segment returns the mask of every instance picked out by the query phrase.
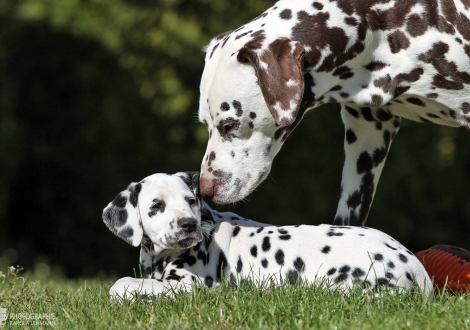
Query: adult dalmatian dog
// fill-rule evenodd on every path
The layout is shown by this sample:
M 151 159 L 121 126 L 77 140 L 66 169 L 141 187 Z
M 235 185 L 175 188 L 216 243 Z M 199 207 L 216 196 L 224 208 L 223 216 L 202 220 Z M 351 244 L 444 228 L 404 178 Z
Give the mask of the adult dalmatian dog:
M 268 176 L 273 160 L 283 143 L 308 110 L 330 102 L 341 104 L 341 115 L 345 128 L 345 161 L 342 174 L 341 195 L 334 221 L 335 225 L 360 225 L 365 223 L 390 146 L 400 127 L 401 117 L 422 122 L 431 122 L 444 125 L 470 128 L 470 0 L 281 0 L 258 17 L 237 29 L 220 35 L 212 40 L 205 48 L 205 66 L 200 85 L 199 118 L 209 129 L 209 140 L 201 168 L 201 193 L 219 203 L 232 203 L 245 198 Z
M 293 284 L 300 278 L 312 283 L 325 283 L 333 289 L 349 289 L 356 283 L 364 287 L 364 291 L 392 287 L 400 291 L 411 288 L 429 294 L 432 287 L 431 281 L 425 269 L 416 257 L 400 243 L 384 233 L 371 228 L 327 225 L 309 226 L 274 226 L 248 220 L 230 212 L 221 213 L 211 209 L 202 199 L 198 191 L 199 172 L 180 172 L 173 175 L 163 174 L 154 174 L 137 183 L 132 183 L 113 200 L 103 211 L 103 221 L 114 234 L 134 246 L 141 246 L 140 262 L 149 277 L 144 279 L 126 277 L 118 280 L 110 289 L 110 297 L 136 299 L 135 294 L 155 296 L 173 289 L 190 290 L 194 283 L 203 283 L 209 287 L 217 287 L 224 275 L 234 284 L 250 278 L 256 281 L 270 280 L 278 284 L 286 280 Z

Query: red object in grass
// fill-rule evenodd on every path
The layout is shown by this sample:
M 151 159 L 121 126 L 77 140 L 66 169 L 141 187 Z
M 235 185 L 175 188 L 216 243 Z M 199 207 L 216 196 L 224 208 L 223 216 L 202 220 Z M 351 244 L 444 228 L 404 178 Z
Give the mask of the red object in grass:
M 461 292 L 465 293 L 470 292 L 470 251 L 457 247 L 446 245 L 438 245 L 426 250 L 421 251 L 415 254 L 418 259 L 422 262 L 431 279 L 433 279 L 436 289 L 441 292 L 445 289 L 449 289 L 454 292 Z

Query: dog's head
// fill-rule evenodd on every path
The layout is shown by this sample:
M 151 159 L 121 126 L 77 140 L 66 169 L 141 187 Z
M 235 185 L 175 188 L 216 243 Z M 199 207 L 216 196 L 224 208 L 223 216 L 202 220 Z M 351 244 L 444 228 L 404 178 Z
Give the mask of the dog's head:
M 246 26 L 240 30 L 227 33 L 213 39 L 206 48 L 205 68 L 202 77 L 200 88 L 199 121 L 206 125 L 209 131 L 209 139 L 207 148 L 201 167 L 201 179 L 200 186 L 202 195 L 212 197 L 215 202 L 222 203 L 235 202 L 244 198 L 256 188 L 267 176 L 271 168 L 272 162 L 288 135 L 299 122 L 310 99 L 311 89 L 305 87 L 308 83 L 304 77 L 303 68 L 304 46 L 287 38 L 277 38 L 265 35 L 263 30 L 254 31 Z
M 199 192 L 199 172 L 180 172 L 173 175 L 159 173 L 150 176 L 138 183 L 132 183 L 123 191 L 119 193 L 116 197 L 103 211 L 103 221 L 114 234 L 134 246 L 138 246 L 144 240 L 151 245 L 156 252 L 169 249 L 183 249 L 191 247 L 201 241 L 208 228 L 201 227 L 201 213 L 204 203 Z

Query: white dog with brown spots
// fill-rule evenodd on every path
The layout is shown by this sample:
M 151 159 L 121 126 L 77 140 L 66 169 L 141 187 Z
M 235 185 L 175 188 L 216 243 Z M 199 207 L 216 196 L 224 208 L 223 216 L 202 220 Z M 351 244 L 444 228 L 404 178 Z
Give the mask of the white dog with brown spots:
M 399 129 L 401 117 L 418 121 L 470 128 L 470 6 L 468 0 L 407 0 L 364 0 L 360 1 L 336 0 L 281 0 L 255 19 L 239 28 L 215 37 L 206 48 L 205 68 L 201 80 L 199 118 L 208 128 L 210 136 L 201 169 L 201 193 L 219 203 L 232 203 L 245 198 L 268 176 L 273 160 L 287 137 L 300 121 L 306 111 L 328 102 L 341 104 L 341 115 L 345 128 L 345 162 L 342 175 L 342 192 L 334 223 L 346 225 L 359 225 L 365 223 L 391 143 Z

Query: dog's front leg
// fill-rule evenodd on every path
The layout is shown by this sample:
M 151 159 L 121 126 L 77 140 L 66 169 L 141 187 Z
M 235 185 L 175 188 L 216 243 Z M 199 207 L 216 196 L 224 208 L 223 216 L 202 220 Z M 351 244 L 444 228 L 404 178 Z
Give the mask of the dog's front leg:
M 345 159 L 342 176 L 341 196 L 334 221 L 334 225 L 364 225 L 368 215 L 380 176 L 392 141 L 400 128 L 400 117 L 394 116 L 387 111 L 386 107 L 380 108 L 360 107 L 356 105 L 342 105 L 341 114 L 345 129 L 345 139 L 344 143 Z
M 170 281 L 155 279 L 146 279 L 140 278 L 124 277 L 115 282 L 109 291 L 110 297 L 114 300 L 125 300 L 134 301 L 140 297 L 146 297 L 150 298 L 163 293 L 170 293 L 174 290 L 179 290 L 181 289 L 190 290 L 190 285 L 186 285 L 186 283 L 175 281 Z

